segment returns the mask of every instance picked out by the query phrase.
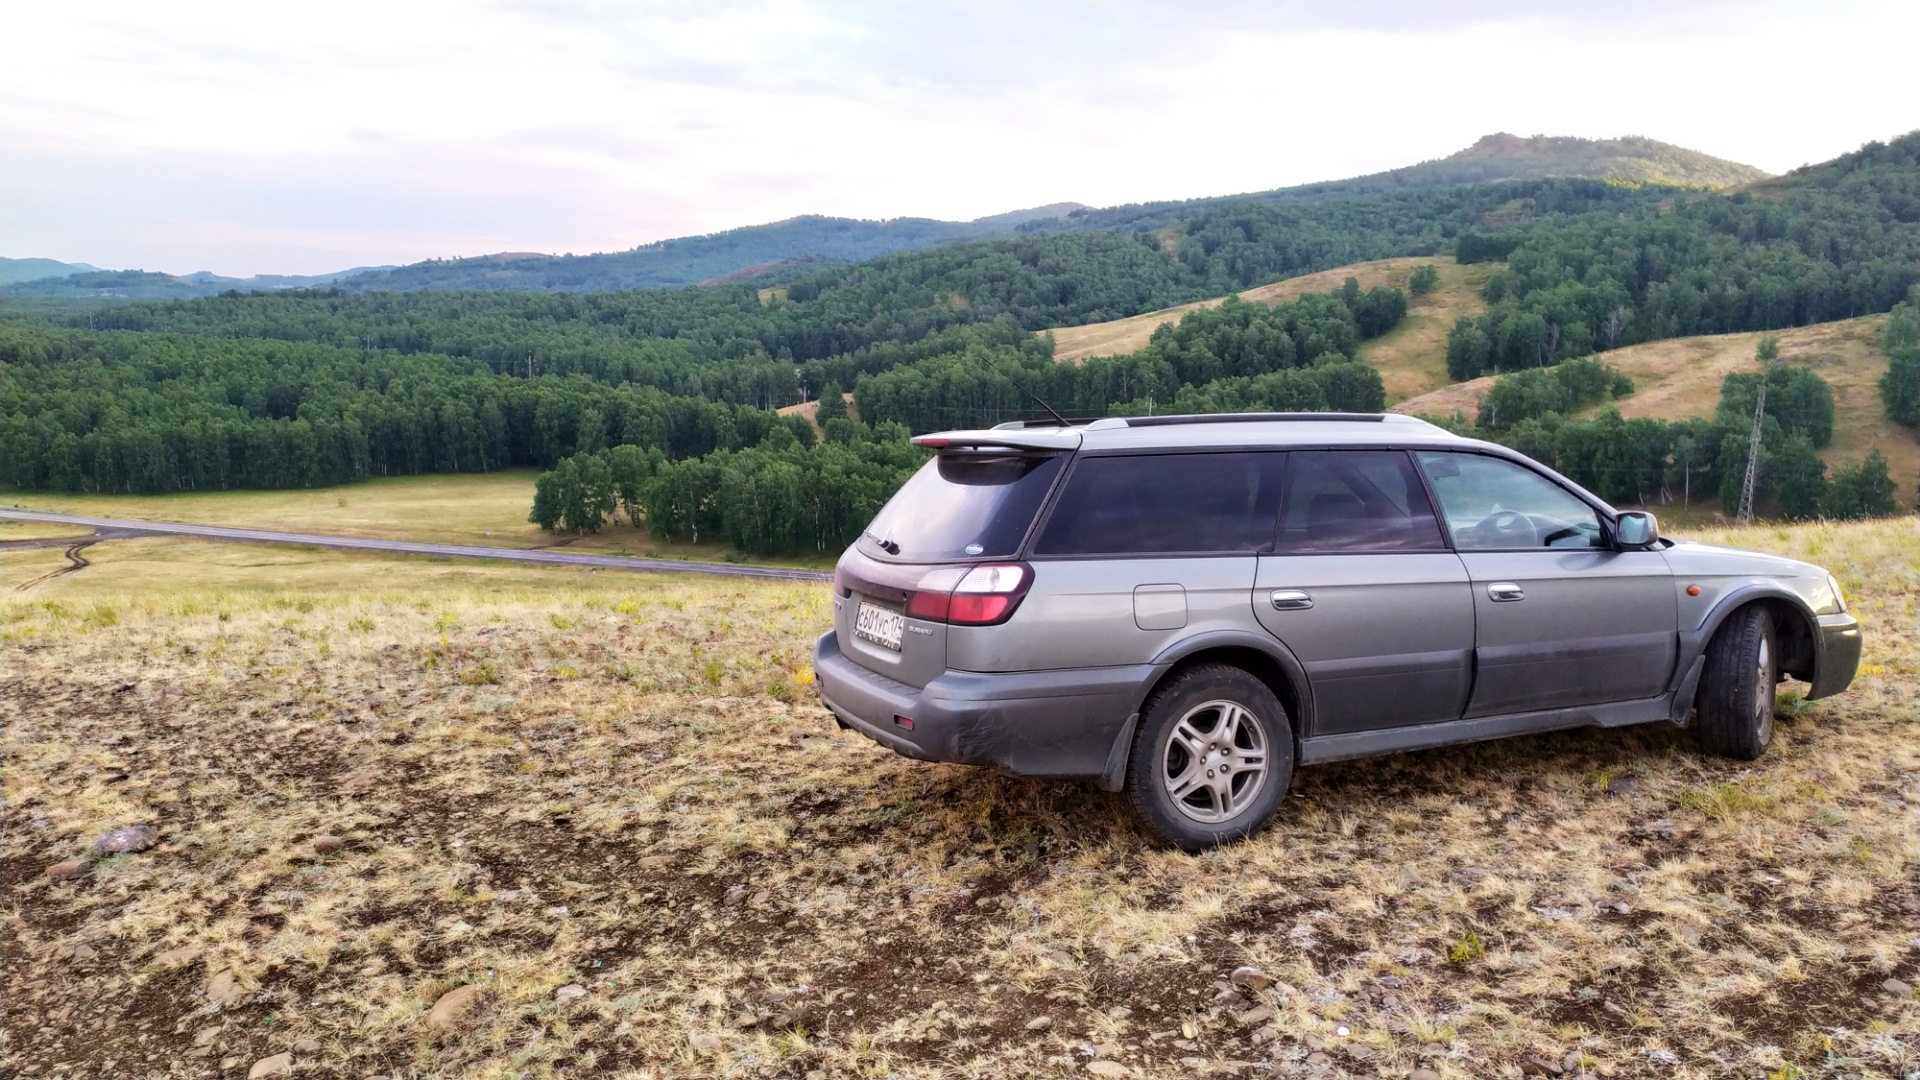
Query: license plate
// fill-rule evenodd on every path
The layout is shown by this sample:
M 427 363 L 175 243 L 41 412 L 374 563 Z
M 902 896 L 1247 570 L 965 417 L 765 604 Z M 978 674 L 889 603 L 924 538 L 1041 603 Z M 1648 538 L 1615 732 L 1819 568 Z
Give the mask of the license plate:
M 862 603 L 858 607 L 854 628 L 857 636 L 897 652 L 901 650 L 904 618 L 902 613 Z

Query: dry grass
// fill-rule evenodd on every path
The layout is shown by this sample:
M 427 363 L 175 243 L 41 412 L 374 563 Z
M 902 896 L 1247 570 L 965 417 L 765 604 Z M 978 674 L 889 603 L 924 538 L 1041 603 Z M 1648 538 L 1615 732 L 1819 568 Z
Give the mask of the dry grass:
M 1837 406 L 1834 440 L 1820 455 L 1832 465 L 1859 460 L 1876 447 L 1888 458 L 1891 474 L 1903 493 L 1899 501 L 1909 505 L 1920 468 L 1920 442 L 1913 431 L 1887 421 L 1879 398 L 1878 381 L 1889 361 L 1879 342 L 1887 316 L 1876 315 L 1779 331 L 1782 355 L 1787 362 L 1809 366 L 1832 386 Z M 1739 333 L 1658 341 L 1607 352 L 1600 357 L 1634 379 L 1636 392 L 1616 403 L 1625 417 L 1648 416 L 1671 420 L 1714 415 L 1724 377 L 1731 372 L 1758 370 L 1753 359 L 1762 333 Z M 1446 416 L 1457 411 L 1471 420 L 1495 377 L 1490 376 L 1455 384 L 1393 406 L 1391 411 Z M 1445 345 L 1443 332 L 1438 342 L 1443 359 Z
M 662 542 L 620 519 L 594 536 L 572 537 L 544 532 L 528 521 L 537 473 L 528 469 L 484 474 L 447 474 L 373 479 L 353 484 L 300 490 L 200 492 L 164 495 L 97 495 L 9 490 L 3 495 L 6 505 L 69 514 L 512 548 L 564 548 L 570 551 L 704 561 L 740 560 L 723 545 Z M 769 559 L 754 557 L 753 562 L 814 567 L 831 565 L 832 559 Z M 24 538 L 26 534 L 6 533 L 1 538 Z
M 1276 828 L 1251 842 L 1196 858 L 1147 845 L 1113 798 L 1083 784 L 1035 782 L 904 760 L 836 730 L 808 692 L 807 650 L 829 616 L 824 587 L 626 576 L 150 539 L 96 544 L 91 567 L 0 601 L 4 676 L 4 1057 L 0 1071 L 81 1077 L 234 1075 L 295 1043 L 300 1075 L 444 1077 L 997 1077 L 1091 1075 L 1402 1076 L 1423 1061 L 1448 1078 L 1516 1076 L 1525 1057 L 1577 1054 L 1597 1075 L 1894 1077 L 1920 1066 L 1917 1002 L 1883 995 L 1884 980 L 1920 981 L 1915 815 L 1920 773 L 1915 668 L 1920 543 L 1910 521 L 1747 530 L 1739 542 L 1821 559 L 1843 577 L 1868 624 L 1867 674 L 1838 700 L 1788 703 L 1779 745 L 1752 765 L 1705 758 L 1671 728 L 1576 732 L 1302 770 Z M 161 845 L 58 883 L 43 872 L 115 825 L 157 824 Z M 482 986 L 477 1008 L 450 1033 L 429 1032 L 421 1015 L 445 990 Z M 1239 1001 L 1218 988 L 1228 970 L 1257 963 L 1276 983 Z M 5 554 L 13 575 L 61 561 L 43 549 Z M 212 1004 L 208 984 L 230 972 L 238 1000 Z M 319 835 L 344 837 L 344 851 L 316 857 Z
M 1457 314 L 1474 314 L 1485 309 L 1478 295 L 1494 264 L 1463 267 L 1447 256 L 1372 260 L 1245 290 L 1237 295 L 1243 299 L 1277 305 L 1307 293 L 1337 291 L 1348 277 L 1355 277 L 1364 289 L 1383 284 L 1403 288 L 1415 267 L 1432 263 L 1441 275 L 1437 290 L 1413 301 L 1407 321 L 1393 332 L 1363 348 L 1363 360 L 1382 348 L 1395 364 L 1408 357 L 1414 372 L 1424 372 L 1432 365 L 1424 347 L 1433 333 L 1428 323 L 1438 324 L 1439 385 L 1445 383 L 1445 334 Z M 1154 330 L 1195 310 L 1216 307 L 1225 298 L 1215 298 L 1103 323 L 1058 328 L 1040 332 L 1054 335 L 1056 360 L 1077 362 L 1093 356 L 1127 355 L 1147 346 Z M 1388 373 L 1389 396 L 1428 390 L 1427 379 L 1410 375 L 1399 388 L 1392 373 Z
M 0 542 L 83 537 L 94 532 L 90 527 L 38 522 L 0 519 Z
M 820 426 L 816 418 L 818 405 L 818 400 L 782 407 L 776 410 L 781 415 L 801 415 L 814 425 L 816 431 L 820 430 Z M 852 392 L 842 392 L 842 398 L 847 407 L 849 417 L 858 419 L 858 410 Z

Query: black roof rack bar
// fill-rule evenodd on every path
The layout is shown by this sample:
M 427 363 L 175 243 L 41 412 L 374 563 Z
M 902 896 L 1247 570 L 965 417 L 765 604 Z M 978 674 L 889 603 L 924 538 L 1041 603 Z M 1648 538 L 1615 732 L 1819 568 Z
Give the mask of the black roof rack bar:
M 1128 427 L 1147 427 L 1213 423 L 1269 422 L 1384 422 L 1386 414 L 1339 412 L 1267 412 L 1253 413 L 1193 414 L 1125 418 Z

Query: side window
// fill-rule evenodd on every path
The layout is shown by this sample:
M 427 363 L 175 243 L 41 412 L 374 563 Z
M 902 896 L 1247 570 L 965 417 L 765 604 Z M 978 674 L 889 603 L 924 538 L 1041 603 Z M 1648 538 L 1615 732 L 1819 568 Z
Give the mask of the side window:
M 1540 548 L 1586 548 L 1603 546 L 1603 535 L 1597 514 L 1588 504 L 1542 476 L 1515 463 L 1484 455 L 1425 451 L 1418 455 L 1438 498 L 1456 547 L 1460 550 L 1510 550 Z
M 1274 536 L 1281 454 L 1242 452 L 1090 457 L 1078 462 L 1036 545 L 1035 555 L 1254 553 L 1268 549 Z
M 1278 550 L 1287 553 L 1384 552 L 1444 550 L 1445 544 L 1423 485 L 1406 454 L 1400 451 L 1297 451 L 1289 454 Z

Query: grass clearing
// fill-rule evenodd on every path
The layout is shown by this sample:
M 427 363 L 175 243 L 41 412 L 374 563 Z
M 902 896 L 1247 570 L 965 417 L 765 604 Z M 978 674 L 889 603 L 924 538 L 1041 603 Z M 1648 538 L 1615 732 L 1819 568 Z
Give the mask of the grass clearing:
M 1877 315 L 1778 331 L 1783 361 L 1810 367 L 1831 385 L 1835 400 L 1834 439 L 1819 455 L 1832 466 L 1863 459 L 1869 450 L 1878 448 L 1886 458 L 1903 506 L 1911 506 L 1916 483 L 1920 478 L 1920 442 L 1914 431 L 1888 421 L 1879 397 L 1878 381 L 1890 362 L 1880 343 L 1887 316 Z M 1714 415 L 1726 374 L 1758 370 L 1753 358 L 1763 332 L 1670 339 L 1599 353 L 1599 358 L 1632 377 L 1635 393 L 1614 403 L 1626 417 L 1646 416 L 1669 420 Z M 1450 385 L 1391 407 L 1391 411 L 1446 416 L 1458 411 L 1471 421 L 1495 377 L 1489 376 Z M 1444 332 L 1438 346 L 1444 359 Z M 1582 415 L 1591 415 L 1604 406 L 1596 406 Z
M 49 512 L 362 537 L 515 548 L 559 548 L 586 553 L 716 562 L 751 562 L 818 569 L 831 567 L 838 551 L 815 558 L 770 559 L 744 556 L 718 543 L 691 544 L 660 541 L 621 520 L 595 535 L 577 537 L 547 533 L 528 521 L 537 473 L 531 469 L 481 474 L 443 474 L 372 479 L 353 484 L 300 490 L 199 492 L 162 495 L 110 495 L 6 490 L 0 497 L 7 505 Z
M 300 1075 L 448 1077 L 975 1076 L 1094 1075 L 1402 1076 L 1424 1062 L 1449 1080 L 1515 1074 L 1524 1058 L 1576 1055 L 1599 1076 L 1665 1076 L 1901 1077 L 1919 1065 L 1920 1002 L 1885 991 L 1887 979 L 1920 982 L 1915 813 L 1920 797 L 1919 538 L 1910 520 L 1704 534 L 1826 562 L 1868 625 L 1866 668 L 1846 696 L 1786 704 L 1779 744 L 1754 764 L 1706 758 L 1668 727 L 1566 733 L 1300 770 L 1277 827 L 1251 842 L 1195 858 L 1146 845 L 1115 798 L 1092 788 L 907 761 L 836 729 L 811 694 L 810 646 L 830 612 L 826 586 L 612 574 L 162 539 L 113 540 L 88 548 L 92 566 L 0 597 L 0 754 L 4 754 L 4 1070 L 42 1075 L 240 1076 L 254 1061 L 292 1048 Z M 44 873 L 113 827 L 153 823 L 161 843 L 59 882 Z M 424 1017 L 441 995 L 465 985 L 478 995 L 462 1018 L 437 1030 Z M 5 553 L 9 577 L 63 563 L 57 548 Z M 1241 963 L 1260 965 L 1273 985 L 1234 992 L 1223 977 Z

